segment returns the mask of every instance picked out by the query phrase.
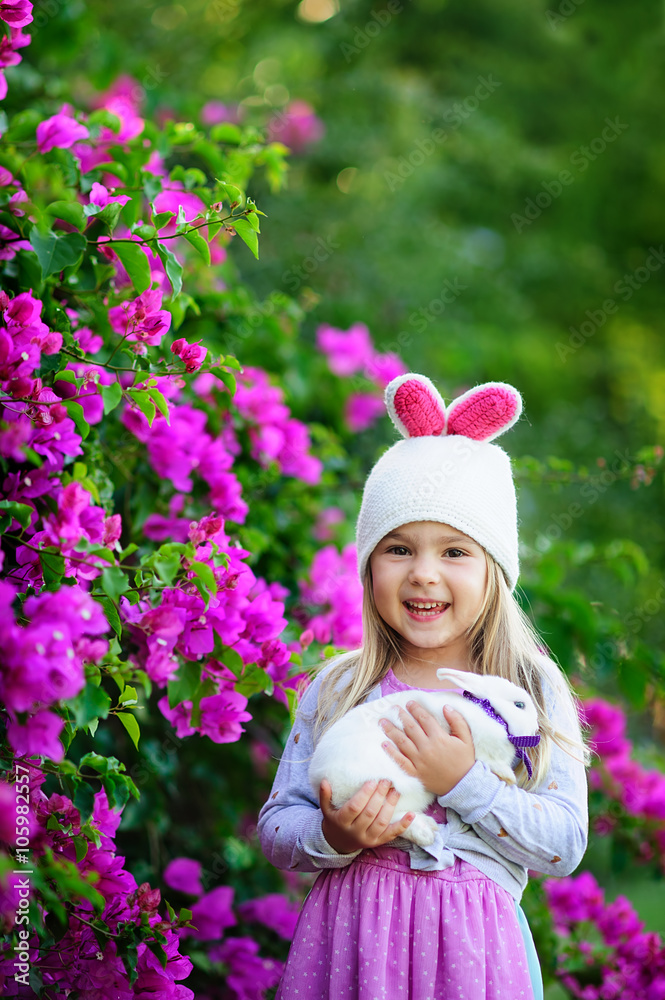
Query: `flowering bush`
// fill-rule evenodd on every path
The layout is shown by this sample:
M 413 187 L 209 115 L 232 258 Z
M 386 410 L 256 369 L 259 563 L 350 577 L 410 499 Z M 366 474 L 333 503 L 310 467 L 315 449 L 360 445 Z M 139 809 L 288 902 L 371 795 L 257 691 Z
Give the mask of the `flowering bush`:
M 234 996 L 257 996 L 279 977 L 280 961 L 261 955 L 253 937 L 225 937 L 234 889 L 220 885 L 177 914 L 146 881 L 138 883 L 117 853 L 115 838 L 124 808 L 139 797 L 138 772 L 108 752 L 111 723 L 139 750 L 149 699 L 181 738 L 197 734 L 217 745 L 237 742 L 252 717 L 248 698 L 264 693 L 292 705 L 300 678 L 298 639 L 284 640 L 286 587 L 255 574 L 236 533 L 250 512 L 243 484 L 253 467 L 311 485 L 319 481 L 323 464 L 310 453 L 310 436 L 266 373 L 176 333 L 187 319 L 220 309 L 237 277 L 227 253 L 234 236 L 257 257 L 260 211 L 244 192 L 253 171 L 264 167 L 274 187 L 281 179 L 285 149 L 250 129 L 234 133 L 229 143 L 176 121 L 160 132 L 142 116 L 130 81 L 122 79 L 86 112 L 67 104 L 49 114 L 33 108 L 10 119 L 0 157 L 3 287 L 0 297 L 0 435 L 2 544 L 0 605 L 3 801 L 0 920 L 8 934 L 0 954 L 2 995 L 99 995 L 192 997 L 192 990 L 180 984 L 194 967 L 181 950 L 188 936 L 205 942 Z M 2 66 L 16 65 L 30 38 L 20 30 L 31 22 L 31 3 L 3 4 Z M 275 893 L 266 902 L 246 900 L 238 912 L 283 934 L 292 926 L 292 904 Z
M 558 959 L 558 976 L 571 995 L 582 1000 L 612 1000 L 621 996 L 627 1000 L 658 1000 L 665 997 L 665 945 L 658 934 L 644 932 L 644 925 L 627 899 L 621 896 L 606 905 L 603 891 L 590 873 L 585 872 L 576 877 L 545 881 L 545 889 L 556 929 L 564 940 Z

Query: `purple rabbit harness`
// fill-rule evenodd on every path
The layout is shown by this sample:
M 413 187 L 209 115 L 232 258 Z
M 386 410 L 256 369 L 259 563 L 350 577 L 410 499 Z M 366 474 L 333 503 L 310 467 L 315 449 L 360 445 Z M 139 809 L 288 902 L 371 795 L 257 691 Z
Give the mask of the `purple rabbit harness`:
M 525 766 L 530 780 L 533 772 L 531 762 L 525 751 L 524 747 L 534 747 L 538 745 L 540 741 L 540 733 L 533 736 L 514 736 L 510 734 L 508 723 L 496 711 L 490 703 L 488 699 L 482 699 L 474 695 L 468 690 L 462 691 L 463 697 L 479 705 L 489 717 L 503 725 L 506 730 L 510 743 L 515 747 L 516 755 Z

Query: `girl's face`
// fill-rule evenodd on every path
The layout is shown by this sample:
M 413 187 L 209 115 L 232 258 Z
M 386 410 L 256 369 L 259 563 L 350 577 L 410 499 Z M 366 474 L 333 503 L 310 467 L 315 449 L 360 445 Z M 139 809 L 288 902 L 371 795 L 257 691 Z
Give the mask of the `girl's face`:
M 370 558 L 375 605 L 382 619 L 402 636 L 405 642 L 404 658 L 416 666 L 425 660 L 433 664 L 459 669 L 471 669 L 466 632 L 477 619 L 483 603 L 487 582 L 487 559 L 483 548 L 463 533 L 441 522 L 420 521 L 403 525 L 386 535 L 375 548 Z

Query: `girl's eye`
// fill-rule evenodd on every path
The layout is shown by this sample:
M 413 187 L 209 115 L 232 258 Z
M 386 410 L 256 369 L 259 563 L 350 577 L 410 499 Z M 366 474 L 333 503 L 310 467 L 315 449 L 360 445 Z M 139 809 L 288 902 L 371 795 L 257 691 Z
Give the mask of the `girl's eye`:
M 393 554 L 400 554 L 407 553 L 408 551 L 405 546 L 394 545 L 390 547 L 386 552 Z
M 464 552 L 460 549 L 455 548 L 447 550 L 447 555 L 457 558 L 464 555 Z

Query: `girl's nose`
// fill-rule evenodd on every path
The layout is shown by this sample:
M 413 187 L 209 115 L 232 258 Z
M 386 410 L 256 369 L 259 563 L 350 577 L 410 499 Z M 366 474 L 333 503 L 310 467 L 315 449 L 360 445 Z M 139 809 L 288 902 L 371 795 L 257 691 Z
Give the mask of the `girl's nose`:
M 426 555 L 415 557 L 409 569 L 409 579 L 412 584 L 420 584 L 435 583 L 440 580 L 441 572 L 440 566 L 438 558 L 430 557 Z

